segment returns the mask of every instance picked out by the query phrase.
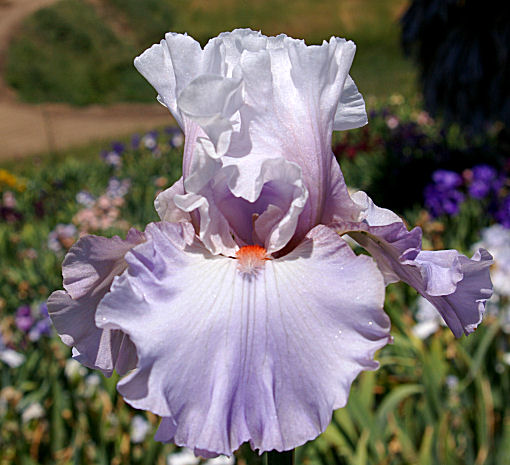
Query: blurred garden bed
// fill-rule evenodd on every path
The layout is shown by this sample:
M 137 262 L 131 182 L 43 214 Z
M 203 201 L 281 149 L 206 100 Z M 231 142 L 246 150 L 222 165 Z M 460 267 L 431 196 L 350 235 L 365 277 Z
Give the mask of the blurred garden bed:
M 363 373 L 354 384 L 347 407 L 337 411 L 327 432 L 298 450 L 298 463 L 314 465 L 409 464 L 508 464 L 510 455 L 510 321 L 509 317 L 510 235 L 506 218 L 510 218 L 509 162 L 498 154 L 495 143 L 498 127 L 484 137 L 460 133 L 454 126 L 445 131 L 423 111 L 399 94 L 383 104 L 371 102 L 370 124 L 363 129 L 337 134 L 333 146 L 349 186 L 366 190 L 378 203 L 395 208 L 412 225 L 422 226 L 427 248 L 456 247 L 470 255 L 479 241 L 495 254 L 496 296 L 483 323 L 472 336 L 457 341 L 414 291 L 405 286 L 390 285 L 385 308 L 391 317 L 394 343 L 381 350 L 377 357 L 383 366 L 379 371 Z M 182 134 L 174 128 L 165 128 L 106 144 L 101 150 L 95 146 L 57 156 L 0 167 L 0 360 L 0 464 L 125 464 L 173 464 L 177 448 L 152 441 L 158 420 L 155 416 L 129 408 L 115 391 L 116 378 L 108 379 L 73 362 L 69 349 L 62 344 L 49 325 L 44 302 L 50 292 L 61 287 L 61 262 L 65 253 L 81 234 L 124 235 L 131 225 L 140 228 L 157 217 L 152 204 L 156 194 L 176 181 L 181 171 Z M 238 464 L 261 464 L 260 459 L 243 448 L 237 455 Z

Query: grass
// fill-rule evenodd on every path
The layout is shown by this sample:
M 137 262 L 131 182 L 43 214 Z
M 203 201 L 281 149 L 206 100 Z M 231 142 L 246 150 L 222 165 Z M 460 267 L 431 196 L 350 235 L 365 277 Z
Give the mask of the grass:
M 91 4 L 77 0 L 62 0 L 53 6 L 37 12 L 27 20 L 9 50 L 6 77 L 9 84 L 18 91 L 22 99 L 31 102 L 66 102 L 77 105 L 131 101 L 153 101 L 154 93 L 132 66 L 132 59 L 151 44 L 160 40 L 167 31 L 187 32 L 203 44 L 220 32 L 240 27 L 249 27 L 269 35 L 284 33 L 294 37 L 304 38 L 310 44 L 319 43 L 333 35 L 353 39 L 359 46 L 352 73 L 363 94 L 384 98 L 396 92 L 410 97 L 416 93 L 414 68 L 403 58 L 399 44 L 398 17 L 406 3 L 404 0 L 350 0 L 339 2 L 335 0 L 294 0 L 260 0 L 256 2 L 226 0 L 181 2 L 166 0 L 98 0 Z

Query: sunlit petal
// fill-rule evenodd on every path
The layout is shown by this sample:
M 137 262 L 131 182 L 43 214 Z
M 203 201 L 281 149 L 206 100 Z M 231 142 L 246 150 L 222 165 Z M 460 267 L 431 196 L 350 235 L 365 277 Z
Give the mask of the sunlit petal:
M 318 435 L 329 423 L 332 410 L 345 405 L 351 383 L 360 371 L 378 367 L 373 360 L 374 352 L 389 341 L 389 320 L 383 311 L 384 283 L 375 265 L 368 256 L 355 256 L 348 245 L 332 231 L 322 226 L 315 228 L 304 242 L 285 258 L 266 261 L 251 273 L 240 269 L 236 259 L 212 256 L 198 243 L 178 248 L 179 225 L 161 223 L 149 227 L 146 232 L 150 239 L 132 250 L 126 258 L 130 265 L 128 271 L 114 281 L 111 292 L 102 300 L 96 322 L 103 328 L 120 329 L 128 334 L 136 345 L 139 361 L 137 369 L 120 383 L 119 390 L 130 404 L 166 417 L 158 437 L 201 450 L 230 455 L 242 442 L 250 441 L 253 448 L 282 450 L 292 448 Z
M 352 198 L 363 208 L 359 222 L 338 224 L 337 230 L 343 233 L 347 233 L 368 251 L 376 260 L 385 277 L 386 283 L 401 280 L 413 287 L 435 306 L 456 337 L 472 332 L 480 322 L 484 313 L 485 303 L 492 294 L 492 284 L 490 278 L 489 268 L 492 263 L 492 256 L 482 248 L 470 259 L 455 250 L 433 251 L 421 251 L 421 231 L 418 227 L 409 232 L 401 219 L 389 210 L 377 207 L 365 193 L 357 192 Z
M 74 349 L 76 358 L 87 367 L 100 369 L 108 377 L 115 368 L 120 373 L 125 373 L 136 365 L 136 352 L 129 338 L 119 330 L 110 331 L 97 328 L 95 324 L 96 309 L 100 301 L 109 290 L 114 277 L 124 271 L 127 265 L 123 257 L 130 249 L 144 240 L 143 234 L 131 228 L 125 241 L 116 236 L 110 239 L 96 236 L 86 236 L 78 241 L 70 250 L 63 263 L 64 291 L 55 291 L 48 300 L 48 312 L 63 342 Z

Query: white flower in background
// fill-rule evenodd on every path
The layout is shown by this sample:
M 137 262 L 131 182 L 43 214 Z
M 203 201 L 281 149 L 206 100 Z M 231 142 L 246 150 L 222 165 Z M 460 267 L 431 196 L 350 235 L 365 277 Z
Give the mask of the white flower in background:
M 496 224 L 482 231 L 482 240 L 473 247 L 484 247 L 493 255 L 494 263 L 491 269 L 491 276 L 494 288 L 494 293 L 501 296 L 510 297 L 510 230 L 498 224 Z
M 235 459 L 233 456 L 229 457 L 225 456 L 218 456 L 218 457 L 207 460 L 204 465 L 231 465 L 235 464 Z
M 482 238 L 480 242 L 474 245 L 474 247 L 485 247 L 493 256 L 494 262 L 490 270 L 492 280 L 494 288 L 494 295 L 487 307 L 487 312 L 498 316 L 502 325 L 502 329 L 505 333 L 510 334 L 510 230 L 505 228 L 502 225 L 496 224 L 482 231 Z
M 93 396 L 96 392 L 101 382 L 101 379 L 99 375 L 95 373 L 91 373 L 85 377 L 85 397 L 89 398 Z
M 169 455 L 168 454 L 167 461 L 167 465 L 198 465 L 200 461 L 194 454 L 190 449 L 185 448 L 180 451 Z
M 23 412 L 21 417 L 23 423 L 26 423 L 33 419 L 43 418 L 45 412 L 42 406 L 37 402 L 29 405 Z
M 76 359 L 69 358 L 66 362 L 64 372 L 67 378 L 73 381 L 85 376 L 87 373 L 87 369 L 80 363 Z
M 418 310 L 416 316 L 417 324 L 413 327 L 412 331 L 415 336 L 423 340 L 427 338 L 438 330 L 440 326 L 447 326 L 441 316 L 430 302 L 424 298 L 420 296 L 417 301 Z
M 20 366 L 25 360 L 25 356 L 13 350 L 6 347 L 2 337 L 0 333 L 0 360 L 12 368 L 16 368 Z
M 157 140 L 156 136 L 152 133 L 148 133 L 144 135 L 142 139 L 142 143 L 147 149 L 152 150 L 156 148 L 157 146 Z
M 150 430 L 151 426 L 145 418 L 140 415 L 136 415 L 132 418 L 131 425 L 131 442 L 135 443 L 139 443 L 143 442 L 146 436 Z

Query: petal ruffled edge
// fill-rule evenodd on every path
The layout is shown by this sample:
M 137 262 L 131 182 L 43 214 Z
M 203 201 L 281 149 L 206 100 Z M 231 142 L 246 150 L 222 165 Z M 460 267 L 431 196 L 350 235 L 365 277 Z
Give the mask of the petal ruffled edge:
M 492 296 L 492 286 L 489 269 L 493 258 L 485 249 L 479 249 L 470 259 L 454 250 L 438 251 L 421 251 L 421 231 L 419 227 L 408 231 L 401 219 L 389 210 L 377 207 L 365 193 L 360 191 L 351 196 L 363 209 L 358 222 L 346 222 L 337 224 L 336 229 L 341 233 L 347 233 L 370 253 L 376 260 L 388 283 L 400 280 L 410 285 L 435 306 L 456 337 L 473 332 L 483 317 L 486 301 Z
M 201 453 L 230 455 L 243 442 L 250 441 L 253 448 L 261 450 L 289 450 L 317 436 L 328 426 L 333 409 L 345 405 L 352 380 L 363 370 L 378 368 L 373 354 L 389 341 L 389 320 L 382 308 L 384 297 L 383 279 L 372 259 L 366 256 L 356 256 L 345 242 L 327 227 L 319 226 L 288 256 L 268 261 L 260 273 L 245 278 L 239 271 L 235 260 L 225 257 L 212 257 L 204 247 L 178 245 L 179 225 L 162 223 L 147 228 L 150 239 L 128 253 L 129 270 L 115 280 L 111 291 L 102 301 L 96 317 L 97 324 L 105 329 L 120 330 L 128 334 L 137 346 L 139 361 L 137 369 L 119 384 L 119 390 L 128 403 L 137 408 L 147 409 L 164 417 L 157 438 L 193 448 Z
M 54 291 L 47 301 L 49 315 L 64 344 L 73 348 L 73 356 L 87 367 L 100 370 L 107 376 L 111 376 L 114 369 L 123 374 L 136 366 L 136 350 L 127 336 L 119 331 L 100 330 L 95 324 L 95 312 L 100 301 L 108 291 L 115 276 L 123 272 L 127 266 L 124 257 L 128 250 L 145 240 L 144 234 L 132 228 L 124 241 L 118 237 L 108 238 L 93 236 L 84 236 L 70 249 L 63 263 L 64 286 L 67 291 Z

